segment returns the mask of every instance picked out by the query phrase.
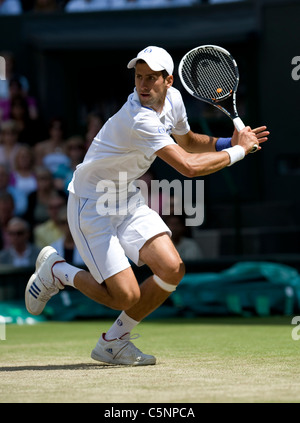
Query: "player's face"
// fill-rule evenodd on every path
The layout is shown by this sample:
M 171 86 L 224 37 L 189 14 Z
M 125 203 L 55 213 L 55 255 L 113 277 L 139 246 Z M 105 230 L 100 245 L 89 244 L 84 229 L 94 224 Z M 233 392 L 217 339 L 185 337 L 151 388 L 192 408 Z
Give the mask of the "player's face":
M 135 83 L 140 102 L 143 106 L 152 108 L 157 112 L 161 112 L 163 108 L 167 90 L 173 83 L 173 76 L 168 76 L 165 80 L 162 75 L 162 72 L 158 71 L 154 71 L 145 63 L 137 63 L 135 71 Z

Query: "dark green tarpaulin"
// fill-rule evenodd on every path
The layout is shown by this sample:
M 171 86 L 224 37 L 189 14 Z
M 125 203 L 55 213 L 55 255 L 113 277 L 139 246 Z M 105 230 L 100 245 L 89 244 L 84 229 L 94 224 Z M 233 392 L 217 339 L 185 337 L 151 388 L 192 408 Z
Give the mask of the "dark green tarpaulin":
M 189 317 L 210 315 L 215 316 L 226 316 L 230 315 L 247 316 L 293 315 L 300 310 L 300 276 L 297 270 L 291 267 L 275 263 L 263 262 L 241 262 L 221 272 L 199 273 L 186 274 L 177 289 L 161 307 L 148 318 L 156 318 L 176 316 Z M 74 289 L 67 288 L 49 301 L 43 314 L 37 317 L 32 316 L 25 310 L 24 300 L 8 301 L 0 302 L 0 316 L 4 316 L 8 323 L 32 323 L 33 321 L 58 320 L 66 321 L 83 318 L 114 318 L 120 313 L 98 304 L 89 299 Z

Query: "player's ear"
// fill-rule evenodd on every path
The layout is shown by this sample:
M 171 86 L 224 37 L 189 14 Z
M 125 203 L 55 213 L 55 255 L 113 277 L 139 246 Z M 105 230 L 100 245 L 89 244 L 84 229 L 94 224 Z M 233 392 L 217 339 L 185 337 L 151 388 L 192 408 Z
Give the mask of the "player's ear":
M 167 89 L 168 88 L 170 88 L 173 84 L 174 80 L 173 75 L 168 75 L 166 78 Z

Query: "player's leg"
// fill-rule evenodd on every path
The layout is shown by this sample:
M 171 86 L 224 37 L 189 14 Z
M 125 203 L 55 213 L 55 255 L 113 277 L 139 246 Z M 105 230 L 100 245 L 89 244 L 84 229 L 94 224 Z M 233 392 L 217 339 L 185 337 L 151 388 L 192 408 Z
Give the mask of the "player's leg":
M 156 360 L 153 356 L 144 354 L 140 351 L 129 341 L 131 332 L 140 321 L 163 303 L 181 280 L 184 274 L 184 265 L 170 238 L 170 233 L 169 229 L 158 215 L 146 206 L 138 208 L 132 216 L 128 216 L 118 230 L 118 236 L 127 256 L 138 265 L 146 263 L 156 275 L 149 278 L 140 285 L 141 295 L 139 301 L 134 305 L 123 310 L 106 334 L 102 334 L 95 348 L 92 352 L 92 358 L 101 361 L 108 361 L 112 352 L 113 356 L 110 362 L 127 364 L 142 365 L 155 364 Z M 127 348 L 122 349 L 124 344 Z M 116 353 L 116 349 L 120 351 Z
M 141 295 L 139 301 L 131 307 L 126 310 L 126 314 L 134 320 L 139 321 L 143 319 L 164 303 L 179 283 L 183 277 L 185 272 L 185 267 L 183 262 L 173 244 L 168 234 L 162 233 L 147 241 L 140 251 L 140 259 L 149 266 L 154 275 L 146 279 L 140 286 Z
M 147 206 L 140 207 L 126 225 L 124 229 L 121 227 L 119 235 L 123 246 L 128 256 L 138 265 L 145 263 L 152 269 L 154 275 L 150 277 L 140 285 L 141 295 L 140 299 L 135 305 L 124 310 L 106 334 L 107 339 L 112 339 L 121 337 L 126 331 L 129 332 L 145 317 L 161 305 L 176 288 L 183 276 L 185 271 L 184 265 L 170 238 L 170 231 L 158 214 L 149 209 Z
M 136 279 L 131 267 L 130 267 L 108 278 L 100 284 L 89 272 L 84 271 L 78 272 L 74 279 L 74 287 L 88 297 L 97 302 L 113 309 L 120 310 L 130 307 L 138 301 L 140 297 L 140 290 Z
M 38 257 L 35 273 L 30 278 L 25 291 L 25 300 L 28 311 L 34 315 L 38 315 L 42 313 L 47 303 L 50 299 L 67 285 L 74 287 L 93 300 L 110 308 L 118 310 L 123 310 L 135 304 L 140 299 L 140 291 L 139 286 L 131 267 L 129 267 L 106 279 L 106 281 L 98 281 L 88 272 L 70 265 L 63 258 L 59 256 L 55 249 L 49 246 L 42 249 Z
M 106 334 L 102 334 L 95 348 L 92 352 L 92 358 L 99 361 L 104 361 L 119 364 L 144 365 L 155 364 L 156 360 L 154 356 L 148 355 L 143 353 L 139 350 L 130 342 L 130 333 L 139 322 L 156 309 L 165 301 L 174 290 L 184 275 L 184 265 L 168 234 L 162 233 L 153 237 L 144 244 L 140 251 L 140 259 L 150 267 L 154 274 L 145 280 L 140 286 L 141 293 L 139 301 L 134 305 L 122 312 L 113 324 Z M 113 358 L 110 354 L 114 354 Z

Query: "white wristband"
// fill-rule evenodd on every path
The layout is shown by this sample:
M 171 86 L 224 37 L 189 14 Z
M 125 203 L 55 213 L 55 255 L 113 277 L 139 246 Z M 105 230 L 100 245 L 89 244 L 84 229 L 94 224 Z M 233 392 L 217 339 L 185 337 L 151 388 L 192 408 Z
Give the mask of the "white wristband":
M 245 151 L 243 147 L 239 145 L 235 145 L 235 146 L 223 150 L 221 151 L 225 151 L 229 154 L 230 158 L 230 164 L 227 166 L 230 166 L 237 162 L 238 161 L 242 160 L 245 156 Z

